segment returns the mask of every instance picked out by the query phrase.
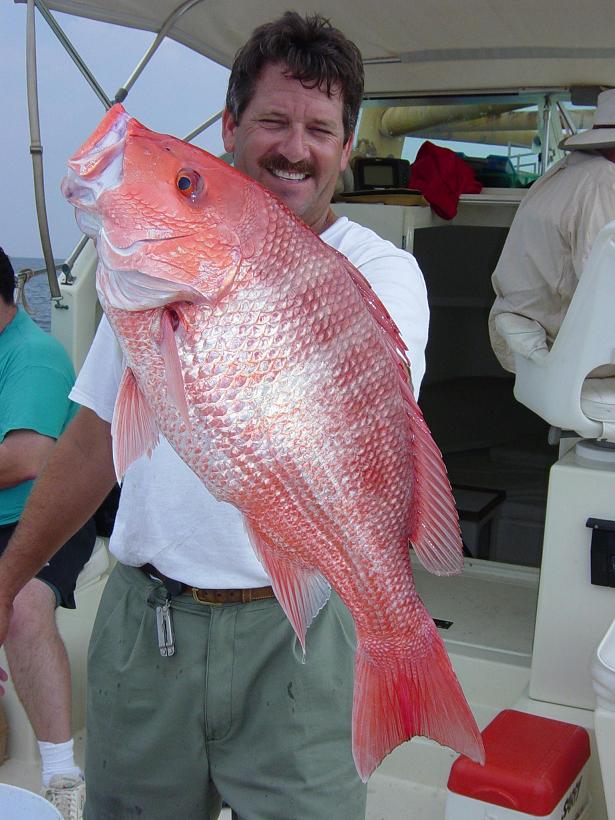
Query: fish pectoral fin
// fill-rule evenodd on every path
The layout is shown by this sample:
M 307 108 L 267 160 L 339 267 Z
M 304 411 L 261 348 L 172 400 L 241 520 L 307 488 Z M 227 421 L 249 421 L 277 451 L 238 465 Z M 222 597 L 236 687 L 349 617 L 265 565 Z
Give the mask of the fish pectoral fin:
M 114 464 L 117 477 L 120 482 L 131 463 L 146 453 L 149 457 L 158 441 L 159 431 L 152 411 L 138 385 L 134 374 L 130 368 L 126 368 L 123 374 L 115 405 L 111 429 L 112 435 Z
M 280 556 L 254 522 L 246 518 L 245 520 L 247 531 L 256 554 L 270 577 L 273 590 L 277 599 L 292 625 L 305 654 L 305 637 L 307 629 L 313 620 L 328 600 L 330 595 L 330 585 L 316 569 L 297 563 Z
M 168 395 L 189 428 L 190 426 L 189 416 L 182 370 L 177 346 L 176 331 L 180 326 L 181 318 L 177 311 L 171 306 L 163 311 L 161 319 L 161 330 L 160 351 L 164 361 L 165 375 Z

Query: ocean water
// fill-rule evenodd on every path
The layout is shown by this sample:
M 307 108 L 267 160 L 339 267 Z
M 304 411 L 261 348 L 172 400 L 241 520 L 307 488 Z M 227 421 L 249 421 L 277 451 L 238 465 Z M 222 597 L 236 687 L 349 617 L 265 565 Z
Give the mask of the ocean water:
M 46 272 L 31 279 L 25 286 L 25 294 L 31 316 L 43 330 L 50 333 L 51 319 L 51 309 L 52 309 L 49 286 Z M 36 270 L 44 266 L 44 259 L 36 257 L 14 257 L 10 257 L 16 276 L 22 268 L 29 268 Z

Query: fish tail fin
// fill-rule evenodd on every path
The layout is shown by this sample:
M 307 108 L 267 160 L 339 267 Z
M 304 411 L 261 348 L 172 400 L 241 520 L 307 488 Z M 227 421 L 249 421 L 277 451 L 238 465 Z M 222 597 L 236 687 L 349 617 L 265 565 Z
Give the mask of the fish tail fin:
M 353 752 L 356 768 L 364 783 L 387 754 L 403 742 L 418 735 L 430 738 L 484 764 L 484 748 L 480 732 L 453 670 L 442 641 L 436 633 L 427 651 L 421 653 L 400 649 L 399 644 L 359 638 L 355 661 L 355 684 L 353 714 Z

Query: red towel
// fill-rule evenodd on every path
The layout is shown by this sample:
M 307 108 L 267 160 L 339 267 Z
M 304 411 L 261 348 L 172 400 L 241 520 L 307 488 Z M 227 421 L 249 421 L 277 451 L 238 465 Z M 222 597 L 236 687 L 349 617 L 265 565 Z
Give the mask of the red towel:
M 450 149 L 439 147 L 426 140 L 420 147 L 416 159 L 411 168 L 409 187 L 420 191 L 437 215 L 445 219 L 451 219 L 456 215 L 459 197 L 463 193 L 479 193 L 482 189 L 482 184 L 476 180 L 473 169 Z

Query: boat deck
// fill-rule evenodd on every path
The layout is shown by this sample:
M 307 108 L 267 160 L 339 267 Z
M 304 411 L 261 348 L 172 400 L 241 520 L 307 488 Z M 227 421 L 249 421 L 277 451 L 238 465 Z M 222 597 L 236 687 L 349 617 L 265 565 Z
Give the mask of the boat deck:
M 412 559 L 416 586 L 431 615 L 436 619 L 452 622 L 449 628 L 439 630 L 449 652 L 522 666 L 530 666 L 538 590 L 539 570 L 532 568 L 510 565 L 475 559 L 466 559 L 464 572 L 459 576 L 450 578 L 434 576 L 423 569 L 417 560 Z

